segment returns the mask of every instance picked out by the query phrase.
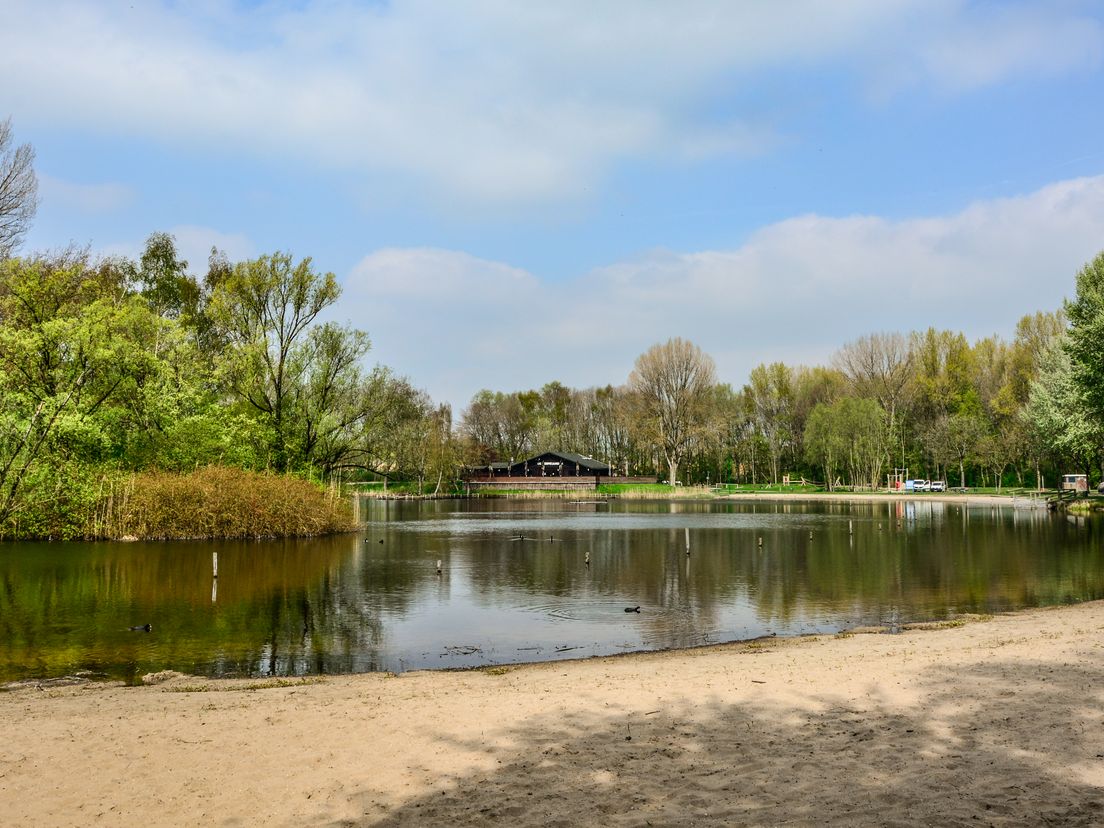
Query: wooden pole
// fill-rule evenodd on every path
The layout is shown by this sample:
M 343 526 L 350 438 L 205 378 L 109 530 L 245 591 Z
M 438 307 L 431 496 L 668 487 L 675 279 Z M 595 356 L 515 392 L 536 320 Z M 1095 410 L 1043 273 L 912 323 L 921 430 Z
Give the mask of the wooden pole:
M 212 553 L 213 574 L 213 578 L 216 579 L 218 578 L 218 555 L 217 551 Z
M 688 557 L 691 553 L 690 546 L 690 539 L 689 528 L 685 528 L 685 546 L 686 554 Z

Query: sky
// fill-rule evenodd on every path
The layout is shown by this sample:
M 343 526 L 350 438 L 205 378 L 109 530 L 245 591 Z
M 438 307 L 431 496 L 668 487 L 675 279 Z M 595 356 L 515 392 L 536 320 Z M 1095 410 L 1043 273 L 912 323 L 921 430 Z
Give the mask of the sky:
M 371 360 L 388 366 L 460 413 L 477 390 L 523 391 L 556 380 L 573 387 L 624 383 L 638 354 L 673 336 L 692 340 L 716 360 L 719 380 L 741 386 L 758 363 L 827 364 L 839 346 L 867 333 L 937 328 L 1010 338 L 1023 314 L 1056 309 L 1073 293 L 1075 273 L 1104 247 L 1104 0 L 977 2 L 966 0 L 871 0 L 735 2 L 429 0 L 284 2 L 0 0 L 0 118 L 11 117 L 17 141 L 34 145 L 42 201 L 24 253 L 78 243 L 104 254 L 138 255 L 150 233 L 167 230 L 200 276 L 213 245 L 235 261 L 281 250 L 335 273 L 344 291 L 327 315 L 370 333 Z

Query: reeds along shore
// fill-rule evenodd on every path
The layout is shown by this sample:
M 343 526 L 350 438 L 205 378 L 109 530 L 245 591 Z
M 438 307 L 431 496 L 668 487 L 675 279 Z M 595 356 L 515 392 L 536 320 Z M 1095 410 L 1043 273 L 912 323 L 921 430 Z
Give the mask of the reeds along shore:
M 86 484 L 80 492 L 55 491 L 52 498 L 36 498 L 38 510 L 25 509 L 4 530 L 6 538 L 43 539 L 132 539 L 136 540 L 265 538 L 319 535 L 351 530 L 352 524 L 348 506 L 334 489 L 324 490 L 314 484 L 293 476 L 253 472 L 235 468 L 210 466 L 187 473 L 143 472 L 124 476 L 99 478 L 93 490 Z

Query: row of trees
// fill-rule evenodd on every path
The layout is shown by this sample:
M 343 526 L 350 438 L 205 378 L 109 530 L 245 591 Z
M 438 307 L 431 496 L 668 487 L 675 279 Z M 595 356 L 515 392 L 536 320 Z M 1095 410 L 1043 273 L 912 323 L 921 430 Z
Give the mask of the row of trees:
M 204 279 L 193 278 L 167 234 L 154 234 L 137 262 L 122 258 L 96 260 L 80 250 L 0 260 L 0 525 L 29 500 L 55 497 L 63 476 L 66 489 L 101 478 L 104 471 L 145 469 L 184 470 L 214 464 L 297 473 L 316 478 L 367 472 L 437 479 L 451 477 L 456 465 L 450 412 L 386 368 L 364 366 L 370 343 L 365 332 L 319 319 L 341 292 L 332 273 L 319 273 L 310 262 L 279 253 L 233 264 L 214 250 Z
M 1035 484 L 1072 469 L 1093 473 L 1104 458 L 1104 259 L 1103 253 L 1077 275 L 1077 297 L 1057 313 L 1040 312 L 1021 318 L 1011 343 L 993 335 L 972 343 L 960 332 L 935 330 L 868 334 L 842 346 L 828 365 L 809 367 L 767 362 L 754 368 L 742 388 L 716 382 L 714 361 L 693 344 L 676 338 L 642 353 L 624 385 L 576 391 L 554 381 L 538 390 L 509 393 L 480 391 L 463 414 L 459 433 L 476 462 L 516 458 L 547 448 L 568 448 L 607 460 L 625 474 L 645 474 L 687 481 L 779 482 L 786 473 L 837 485 L 879 487 L 896 471 L 916 477 L 947 478 L 960 485 Z

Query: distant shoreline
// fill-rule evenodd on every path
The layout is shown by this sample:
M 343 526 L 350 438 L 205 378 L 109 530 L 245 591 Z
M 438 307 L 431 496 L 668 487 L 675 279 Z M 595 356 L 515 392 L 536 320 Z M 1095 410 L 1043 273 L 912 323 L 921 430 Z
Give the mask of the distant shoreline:
M 672 490 L 633 490 L 622 492 L 604 492 L 597 490 L 546 489 L 518 490 L 507 489 L 468 494 L 435 495 L 391 494 L 376 492 L 363 494 L 366 498 L 385 500 L 496 499 L 543 500 L 585 499 L 632 500 L 766 501 L 791 502 L 797 501 L 870 503 L 907 501 L 920 502 L 935 502 L 974 505 L 999 505 L 1012 506 L 1018 500 L 1027 500 L 1027 496 L 1007 494 L 939 493 L 873 492 L 796 492 L 744 491 L 717 492 L 696 487 L 680 487 Z M 1054 495 L 1049 491 L 1040 493 L 1040 499 Z
M 891 492 L 879 493 L 803 493 L 736 492 L 719 496 L 715 499 L 726 500 L 766 500 L 789 501 L 799 500 L 812 501 L 835 501 L 864 503 L 909 501 L 918 502 L 936 502 L 975 505 L 1013 505 L 1016 497 L 1012 495 L 978 494 L 915 494 Z

